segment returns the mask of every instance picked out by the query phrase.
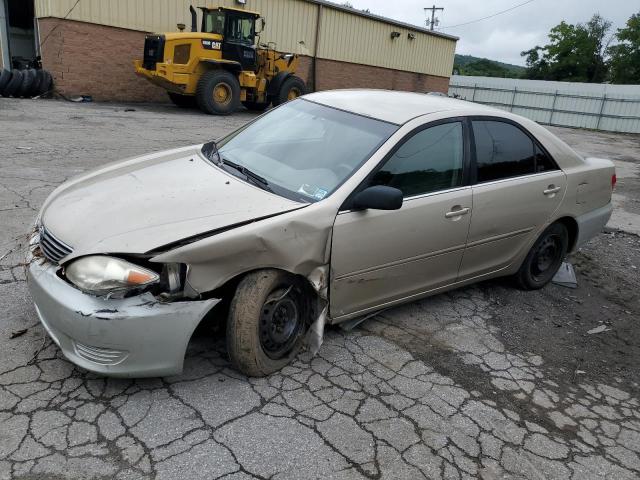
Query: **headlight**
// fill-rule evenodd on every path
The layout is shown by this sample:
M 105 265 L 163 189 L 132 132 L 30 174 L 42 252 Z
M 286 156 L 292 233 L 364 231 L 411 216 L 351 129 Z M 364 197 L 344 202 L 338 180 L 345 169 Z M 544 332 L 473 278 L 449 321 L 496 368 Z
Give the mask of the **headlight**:
M 106 256 L 87 256 L 79 259 L 71 263 L 65 270 L 66 278 L 80 289 L 89 292 L 97 294 L 104 294 L 115 291 L 147 286 L 159 281 L 159 276 L 156 272 L 143 268 L 124 260 Z

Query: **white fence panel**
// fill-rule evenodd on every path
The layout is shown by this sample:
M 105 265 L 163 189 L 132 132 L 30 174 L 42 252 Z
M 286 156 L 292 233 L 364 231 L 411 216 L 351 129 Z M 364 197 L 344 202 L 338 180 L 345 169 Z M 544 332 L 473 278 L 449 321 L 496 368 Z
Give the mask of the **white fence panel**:
M 526 117 L 543 124 L 632 133 L 640 133 L 640 85 L 615 85 L 544 81 L 464 76 L 453 75 L 450 80 L 449 95 L 455 95 L 463 99 L 497 107 Z

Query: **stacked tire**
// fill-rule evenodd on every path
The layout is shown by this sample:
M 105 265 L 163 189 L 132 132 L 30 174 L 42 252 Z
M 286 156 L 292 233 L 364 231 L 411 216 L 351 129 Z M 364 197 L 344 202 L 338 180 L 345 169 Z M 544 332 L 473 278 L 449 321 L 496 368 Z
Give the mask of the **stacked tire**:
M 50 73 L 45 70 L 40 69 L 10 70 L 2 69 L 0 72 L 0 96 L 19 98 L 30 98 L 44 94 L 51 90 L 52 86 L 52 77 Z

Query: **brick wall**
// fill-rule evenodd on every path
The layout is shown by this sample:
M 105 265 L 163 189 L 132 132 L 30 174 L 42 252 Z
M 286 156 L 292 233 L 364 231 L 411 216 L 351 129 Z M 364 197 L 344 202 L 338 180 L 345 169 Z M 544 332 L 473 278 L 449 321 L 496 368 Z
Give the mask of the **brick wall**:
M 42 47 L 42 56 L 43 68 L 47 69 L 53 76 L 56 88 L 64 95 L 73 95 L 88 94 L 98 101 L 167 102 L 168 98 L 164 90 L 135 75 L 132 61 L 142 57 L 144 44 L 145 33 L 136 31 L 54 18 L 41 18 L 39 22 L 41 39 L 45 39 L 56 25 L 58 25 Z
M 39 19 L 42 40 L 56 27 L 42 48 L 43 67 L 52 73 L 57 89 L 64 95 L 88 94 L 99 101 L 167 102 L 165 91 L 134 75 L 132 61 L 142 57 L 145 33 L 137 31 L 53 18 Z M 420 92 L 433 91 L 448 92 L 449 78 L 329 60 L 319 59 L 317 65 L 318 90 L 356 87 L 403 90 Z M 301 57 L 297 73 L 309 86 L 313 86 L 313 60 L 309 57 Z

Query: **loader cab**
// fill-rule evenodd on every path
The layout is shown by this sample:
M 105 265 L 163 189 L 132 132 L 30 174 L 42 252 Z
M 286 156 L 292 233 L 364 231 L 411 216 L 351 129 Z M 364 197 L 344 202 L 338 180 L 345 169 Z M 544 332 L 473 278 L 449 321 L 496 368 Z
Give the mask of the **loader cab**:
M 222 46 L 222 59 L 240 62 L 243 70 L 257 71 L 257 60 L 255 42 L 256 31 L 255 26 L 259 14 L 242 10 L 222 7 L 211 9 L 201 7 L 203 14 L 201 32 L 222 35 L 223 39 Z

